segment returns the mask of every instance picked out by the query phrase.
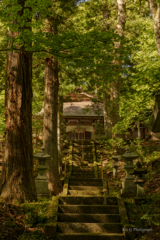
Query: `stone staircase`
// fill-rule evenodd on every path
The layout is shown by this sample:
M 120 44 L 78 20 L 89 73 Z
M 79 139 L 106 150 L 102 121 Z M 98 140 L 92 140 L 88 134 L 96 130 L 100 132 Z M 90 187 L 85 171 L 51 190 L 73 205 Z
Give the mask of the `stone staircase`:
M 121 218 L 119 212 L 118 202 L 116 197 L 111 197 L 103 198 L 103 179 L 96 179 L 93 164 L 93 158 L 87 161 L 87 156 L 92 153 L 91 148 L 91 144 L 86 142 L 85 146 L 86 154 L 83 162 L 80 157 L 80 147 L 78 143 L 73 143 L 74 146 L 73 151 L 74 159 L 73 163 L 71 176 L 69 180 L 68 189 L 68 196 L 61 196 L 59 199 L 58 211 L 57 220 L 57 231 L 56 240 L 123 240 L 124 236 L 122 233 L 122 229 Z

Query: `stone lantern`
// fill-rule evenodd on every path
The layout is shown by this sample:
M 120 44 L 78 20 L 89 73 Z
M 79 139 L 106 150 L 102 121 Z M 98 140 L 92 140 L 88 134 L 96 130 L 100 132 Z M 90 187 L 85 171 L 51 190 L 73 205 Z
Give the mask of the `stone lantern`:
M 133 165 L 133 160 L 139 157 L 138 156 L 138 155 L 129 151 L 129 149 L 126 149 L 126 153 L 122 155 L 122 159 L 125 163 L 124 168 L 123 166 L 124 170 L 125 168 L 126 176 L 123 183 L 122 182 L 121 196 L 131 197 L 135 196 L 137 192 L 137 188 L 135 184 L 134 183 L 134 177 L 129 173 L 137 166 Z
M 36 187 L 37 191 L 37 196 L 40 197 L 49 197 L 50 195 L 48 187 L 48 183 L 46 178 L 45 173 L 48 168 L 47 164 L 46 166 L 46 161 L 50 159 L 51 158 L 50 155 L 49 155 L 45 153 L 45 149 L 46 148 L 42 147 L 40 152 L 34 155 L 34 158 L 37 158 L 38 162 L 38 165 L 36 165 L 36 169 L 38 170 L 38 175 L 35 180 Z
M 132 171 L 129 173 L 136 176 L 135 180 L 134 181 L 135 184 L 137 184 L 137 193 L 136 198 L 141 199 L 142 199 L 145 194 L 144 187 L 145 182 L 146 182 L 145 178 L 145 174 L 148 172 L 147 169 L 143 168 L 142 167 L 141 163 L 138 161 L 136 165 L 137 165 L 137 168 L 136 168 Z
M 117 151 L 115 149 L 114 154 L 112 157 L 113 161 L 112 165 L 113 169 L 113 177 L 116 181 L 117 175 L 117 169 L 119 165 L 118 166 L 118 162 L 120 158 L 121 157 L 117 155 Z

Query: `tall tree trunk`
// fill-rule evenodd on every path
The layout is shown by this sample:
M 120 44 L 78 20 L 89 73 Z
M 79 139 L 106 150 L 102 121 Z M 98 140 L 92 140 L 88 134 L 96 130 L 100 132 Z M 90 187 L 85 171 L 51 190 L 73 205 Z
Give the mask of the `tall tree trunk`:
M 111 91 L 112 109 L 112 124 L 113 128 L 120 120 L 119 111 L 119 102 L 120 92 L 122 81 L 121 76 L 119 76 L 118 80 L 115 81 L 111 83 Z M 125 13 L 126 15 L 126 4 L 125 0 L 117 0 L 118 10 L 117 28 L 117 33 L 121 36 L 125 35 L 124 34 L 125 28 L 126 18 Z M 116 42 L 115 44 L 115 48 L 120 49 L 122 46 L 121 42 Z M 116 61 L 116 62 L 119 66 L 120 70 L 122 68 L 122 64 L 120 60 Z M 116 134 L 113 134 L 113 138 L 115 135 Z M 119 135 L 120 134 L 116 135 L 119 136 Z
M 48 186 L 50 191 L 52 195 L 57 195 L 60 191 L 61 193 L 62 188 L 59 176 L 58 167 L 58 158 L 57 137 L 57 123 L 58 101 L 58 91 L 59 87 L 58 74 L 58 64 L 56 59 L 52 57 L 46 59 L 45 66 L 45 90 L 44 111 L 44 146 L 46 151 L 50 156 L 51 154 L 52 159 L 49 163 L 49 169 L 46 173 L 46 176 L 49 183 Z
M 2 172 L 2 188 L 1 197 L 8 201 L 15 201 L 24 202 L 27 200 L 37 200 L 35 183 L 33 175 L 33 162 L 32 139 L 32 54 L 24 51 L 20 51 L 16 53 L 14 51 L 8 53 L 7 66 L 7 72 L 6 95 L 6 114 L 5 141 L 5 147 L 4 162 Z M 14 36 L 14 33 L 10 32 L 10 36 Z
M 116 135 L 112 133 L 113 127 L 117 124 L 120 119 L 119 114 L 119 100 L 120 92 L 121 80 L 120 78 L 109 84 L 108 88 L 103 90 L 104 104 L 104 113 L 105 131 L 106 137 L 110 138 L 115 136 Z M 126 6 L 125 0 L 117 0 L 118 10 L 117 28 L 117 32 L 121 37 L 124 33 L 125 27 L 125 21 L 126 23 L 125 17 L 126 9 L 125 4 Z M 115 48 L 121 48 L 121 42 L 116 42 L 115 44 Z M 119 61 L 114 61 L 115 63 L 121 67 L 121 62 Z M 109 10 L 107 7 L 108 14 L 106 14 L 107 18 L 109 18 Z
M 149 4 L 150 10 L 151 11 L 154 23 L 154 30 L 156 41 L 158 54 L 160 57 L 160 3 L 156 3 L 156 1 L 154 0 L 149 0 Z
M 7 70 L 6 89 L 5 104 L 6 110 L 5 145 L 4 162 L 2 172 L 1 197 L 7 201 L 11 201 L 13 202 L 18 201 L 21 203 L 27 200 L 32 201 L 37 200 L 36 189 L 33 172 L 33 160 L 32 137 L 32 53 L 26 52 L 24 47 L 19 48 L 19 46 L 16 47 L 20 49 L 17 53 L 13 51 L 8 53 L 7 63 L 6 70 Z M 23 16 L 24 12 L 25 1 L 18 0 L 17 4 L 21 5 L 21 9 L 18 13 L 19 16 Z M 15 33 L 10 31 L 8 32 L 9 36 L 14 38 L 18 36 L 19 32 Z M 19 27 L 19 31 L 25 29 L 29 29 L 31 32 L 31 28 L 27 25 L 20 29 Z M 32 20 L 30 16 L 26 21 L 27 24 Z M 16 20 L 15 22 L 12 24 L 16 24 Z

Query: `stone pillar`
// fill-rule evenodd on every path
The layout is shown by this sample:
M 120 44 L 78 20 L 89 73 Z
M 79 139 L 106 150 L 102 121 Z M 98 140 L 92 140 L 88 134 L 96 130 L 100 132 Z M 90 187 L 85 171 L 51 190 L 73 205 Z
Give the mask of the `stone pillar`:
M 123 197 L 133 197 L 135 196 L 137 192 L 137 188 L 135 184 L 134 183 L 134 177 L 129 173 L 137 166 L 133 165 L 133 160 L 137 158 L 139 156 L 135 154 L 130 152 L 129 149 L 127 149 L 125 154 L 123 156 L 122 154 L 122 159 L 125 163 L 124 168 L 123 166 L 124 170 L 125 168 L 126 176 L 122 184 L 121 195 Z

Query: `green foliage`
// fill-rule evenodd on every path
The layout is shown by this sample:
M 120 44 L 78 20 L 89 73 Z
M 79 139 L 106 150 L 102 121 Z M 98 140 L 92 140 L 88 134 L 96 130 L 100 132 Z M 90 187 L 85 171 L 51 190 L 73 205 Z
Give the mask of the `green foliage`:
M 142 206 L 142 210 L 143 216 L 140 218 L 146 220 L 149 225 L 153 225 L 152 224 L 159 226 L 160 224 L 160 217 L 159 219 L 160 213 L 160 195 L 156 194 L 151 194 L 153 195 L 146 196 L 147 204 L 142 205 L 141 208 Z
M 154 32 L 153 20 L 152 20 L 150 15 L 150 11 L 148 7 L 147 2 L 141 2 L 141 6 L 139 1 L 131 1 L 127 0 L 127 14 L 126 31 L 125 35 L 127 40 L 126 42 L 126 46 L 128 49 L 128 53 L 129 57 L 124 63 L 123 79 L 123 83 L 121 91 L 120 102 L 120 113 L 121 120 L 114 129 L 115 133 L 124 132 L 129 126 L 129 125 L 138 120 L 145 125 L 148 126 L 150 122 L 151 118 L 152 111 L 154 104 L 154 95 L 160 86 L 158 79 L 159 71 L 159 59 L 157 54 L 157 50 Z
M 28 203 L 23 204 L 23 210 L 24 210 L 26 214 L 25 223 L 27 227 L 34 227 L 38 225 L 39 224 L 43 224 L 47 222 L 47 219 L 49 211 L 49 207 L 51 207 L 51 202 L 49 201 L 42 201 L 38 203 L 32 203 L 26 202 Z
M 117 138 L 109 139 L 104 139 L 103 138 L 102 143 L 107 149 L 107 147 L 111 149 L 121 148 L 125 148 L 126 146 L 126 142 L 121 138 L 115 137 Z
M 137 153 L 137 154 L 141 160 L 144 160 L 145 152 L 144 147 L 143 149 L 142 143 L 145 141 L 143 140 L 138 139 L 140 138 L 136 138 L 136 140 L 132 141 L 130 141 L 130 147 L 129 147 L 131 152 Z

